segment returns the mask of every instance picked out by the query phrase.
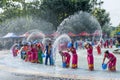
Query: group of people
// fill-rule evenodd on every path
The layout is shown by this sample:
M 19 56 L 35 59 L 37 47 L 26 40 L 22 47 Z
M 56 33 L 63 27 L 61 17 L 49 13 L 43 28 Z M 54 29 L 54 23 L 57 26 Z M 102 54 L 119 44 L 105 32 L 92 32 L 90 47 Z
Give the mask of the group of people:
M 105 41 L 101 40 L 100 43 L 100 47 L 103 48 L 112 48 L 113 46 L 113 44 L 114 46 L 116 42 L 114 41 L 116 40 L 110 39 L 106 39 Z M 80 49 L 84 49 L 84 43 L 88 42 L 86 41 L 88 40 L 84 40 L 80 39 L 82 40 L 78 41 L 78 44 Z M 91 41 L 92 46 L 93 45 L 95 45 L 99 42 L 96 40 L 95 40 Z
M 62 57 L 63 64 L 64 63 L 66 63 L 65 67 L 66 66 L 67 69 L 69 67 L 70 63 L 70 59 L 71 57 L 69 52 L 73 53 L 72 54 L 72 68 L 74 68 L 74 69 L 78 67 L 78 57 L 76 51 L 76 50 L 73 45 L 73 43 L 71 47 L 66 50 L 68 51 L 63 51 L 65 52 L 61 51 L 59 52 Z M 104 56 L 102 64 L 104 64 L 106 57 L 109 61 L 107 63 L 109 71 L 116 71 L 116 62 L 117 60 L 113 53 L 112 53 L 107 50 L 108 51 L 103 52 L 105 53 Z M 94 60 L 93 51 L 93 47 L 90 43 L 86 43 L 84 46 L 87 51 L 87 57 L 88 67 L 90 71 L 93 71 L 94 69 Z
M 12 48 L 12 52 L 14 57 L 18 55 L 19 53 L 21 57 L 21 59 L 25 60 L 25 62 L 38 63 L 43 64 L 43 57 L 45 57 L 45 65 L 48 65 L 48 58 L 49 60 L 50 65 L 54 65 L 52 55 L 52 46 L 50 42 L 48 45 L 47 44 L 45 48 L 43 44 L 39 42 L 40 43 L 33 43 L 27 42 L 29 43 L 26 43 L 20 47 L 20 50 L 17 45 Z M 46 56 L 43 54 L 46 53 Z
M 65 67 L 68 68 L 70 65 L 70 59 L 71 57 L 69 53 L 70 51 L 72 54 L 72 68 L 75 69 L 78 67 L 78 56 L 76 52 L 76 50 L 71 42 L 71 47 L 67 49 L 67 51 L 66 52 L 60 51 L 59 52 L 62 57 L 62 62 L 67 64 L 66 65 Z
M 13 56 L 17 56 L 17 54 L 20 54 L 21 55 L 21 59 L 25 60 L 27 62 L 38 63 L 43 64 L 43 58 L 44 54 L 42 53 L 46 53 L 45 60 L 45 65 L 48 65 L 48 60 L 49 58 L 49 63 L 50 65 L 54 65 L 53 55 L 52 50 L 52 44 L 50 41 L 49 44 L 44 47 L 44 45 L 43 44 L 39 42 L 40 43 L 33 43 L 35 44 L 29 43 L 25 44 L 19 49 L 15 46 L 12 51 L 13 51 Z M 59 50 L 59 52 L 62 57 L 62 63 L 66 64 L 64 66 L 65 68 L 69 68 L 70 66 L 70 61 L 71 57 L 70 52 L 72 55 L 72 68 L 74 69 L 78 68 L 78 57 L 76 49 L 74 46 L 74 45 L 71 41 L 71 45 L 69 48 L 68 46 L 66 50 Z M 94 63 L 93 48 L 92 44 L 88 43 L 86 43 L 85 45 L 84 43 L 84 48 L 85 48 L 87 52 L 87 56 L 88 68 L 91 72 L 92 71 L 94 70 Z M 104 63 L 106 58 L 107 58 L 110 60 L 107 62 L 108 68 L 111 72 L 112 71 L 116 71 L 116 63 L 117 59 L 116 58 L 113 54 L 108 51 L 105 51 L 105 54 L 103 60 L 103 65 Z

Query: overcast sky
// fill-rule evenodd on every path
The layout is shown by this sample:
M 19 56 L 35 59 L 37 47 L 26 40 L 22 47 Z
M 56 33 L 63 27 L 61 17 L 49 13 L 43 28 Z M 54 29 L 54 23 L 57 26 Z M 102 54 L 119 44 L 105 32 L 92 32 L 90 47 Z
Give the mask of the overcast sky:
M 111 22 L 113 26 L 117 26 L 120 22 L 120 0 L 101 0 L 105 2 L 104 3 L 102 7 L 105 9 L 106 9 L 106 11 L 110 13 Z

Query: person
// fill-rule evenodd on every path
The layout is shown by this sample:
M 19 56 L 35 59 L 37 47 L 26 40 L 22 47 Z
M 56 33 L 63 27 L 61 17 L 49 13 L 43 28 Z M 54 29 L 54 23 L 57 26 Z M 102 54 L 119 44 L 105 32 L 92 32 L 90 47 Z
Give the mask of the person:
M 110 48 L 112 48 L 113 44 L 113 40 L 111 38 L 110 40 Z
M 19 50 L 16 44 L 12 49 L 13 56 L 16 57 L 18 53 Z
M 31 53 L 32 55 L 31 48 L 31 43 L 30 43 L 26 46 L 28 46 L 26 53 L 25 62 L 29 61 L 30 63 L 31 61 Z
M 109 48 L 109 40 L 106 40 L 106 47 Z
M 51 66 L 52 64 L 52 60 L 51 62 L 52 58 L 51 60 L 52 51 L 52 47 L 50 42 L 49 45 L 47 45 L 45 50 L 46 52 L 45 64 L 46 66 L 48 62 L 48 58 L 49 58 L 49 62 Z
M 21 55 L 21 59 L 25 60 L 26 56 L 26 51 L 27 53 L 28 48 L 27 44 L 24 44 L 23 47 L 21 47 L 20 51 Z
M 98 55 L 102 54 L 101 53 L 101 48 L 99 43 L 96 48 L 97 50 Z
M 104 56 L 102 64 L 104 64 L 104 62 L 106 58 L 110 60 L 107 62 L 109 72 L 110 71 L 116 71 L 116 62 L 117 60 L 115 56 L 107 50 L 106 49 Z
M 38 52 L 36 46 L 36 44 L 34 42 L 31 46 L 31 53 L 32 51 L 31 58 L 31 62 L 33 63 L 37 63 L 38 61 Z
M 72 53 L 72 68 L 75 69 L 78 67 L 78 56 L 76 52 L 76 50 L 73 45 L 72 43 L 70 49 L 67 49 L 69 50 L 67 51 Z
M 68 52 L 64 52 L 60 51 L 59 52 L 62 57 L 62 62 L 65 62 L 66 66 L 64 67 L 68 68 L 70 65 L 70 57 L 71 57 L 69 53 Z
M 87 51 L 87 58 L 89 70 L 92 71 L 94 70 L 94 61 L 93 52 L 93 48 L 91 44 L 90 43 L 86 43 L 85 46 L 85 47 Z
M 41 64 L 43 64 L 43 60 L 42 55 L 43 52 L 42 51 L 41 45 L 39 44 L 37 44 L 38 56 L 38 62 Z

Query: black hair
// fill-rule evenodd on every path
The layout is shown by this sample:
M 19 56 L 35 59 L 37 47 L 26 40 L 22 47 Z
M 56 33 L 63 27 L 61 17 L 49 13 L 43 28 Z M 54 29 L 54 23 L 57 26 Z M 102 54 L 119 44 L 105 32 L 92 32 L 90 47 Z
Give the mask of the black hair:
M 103 53 L 109 54 L 109 51 L 107 50 Z
M 59 51 L 59 53 L 62 53 L 62 51 Z
M 48 44 L 51 45 L 51 43 Z

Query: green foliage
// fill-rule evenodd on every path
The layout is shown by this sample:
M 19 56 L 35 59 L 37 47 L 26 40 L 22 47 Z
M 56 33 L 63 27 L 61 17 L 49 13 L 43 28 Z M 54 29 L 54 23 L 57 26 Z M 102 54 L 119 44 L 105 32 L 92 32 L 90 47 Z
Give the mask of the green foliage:
M 91 5 L 89 3 L 90 0 L 44 0 L 41 6 L 41 7 L 45 9 L 45 12 L 47 10 L 51 10 L 52 13 L 56 15 L 53 16 L 56 16 L 57 21 L 57 25 L 59 25 L 64 19 L 70 15 L 74 14 L 76 12 L 80 11 L 80 10 L 88 12 L 91 11 Z M 51 16 L 50 20 L 52 18 Z
M 4 7 L 6 4 L 7 0 L 0 0 L 0 7 Z
M 111 36 L 113 36 L 117 35 L 118 32 L 120 32 L 120 24 L 111 32 Z
M 109 38 L 112 30 L 113 30 L 111 26 L 110 21 L 109 13 L 107 13 L 105 9 L 98 8 L 94 8 L 92 12 L 92 13 L 97 19 L 101 26 L 102 30 L 102 32 L 108 35 Z
M 110 22 L 109 12 L 108 14 L 105 9 L 95 8 L 92 12 L 92 14 L 96 17 L 100 24 L 103 29 L 104 25 L 111 23 Z

